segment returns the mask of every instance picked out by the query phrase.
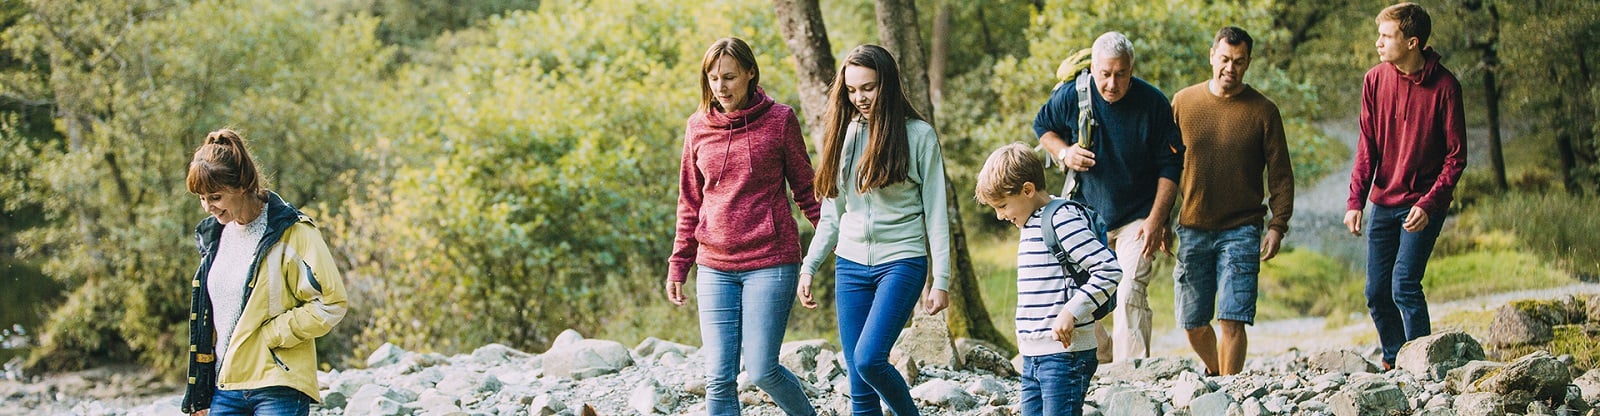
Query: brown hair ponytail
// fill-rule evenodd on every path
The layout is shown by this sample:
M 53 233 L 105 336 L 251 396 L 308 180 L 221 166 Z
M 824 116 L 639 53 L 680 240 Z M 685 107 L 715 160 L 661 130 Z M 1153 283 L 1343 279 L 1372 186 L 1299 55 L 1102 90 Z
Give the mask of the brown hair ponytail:
M 224 128 L 209 133 L 204 142 L 195 152 L 189 165 L 186 183 L 188 191 L 195 194 L 202 194 L 216 192 L 226 189 L 236 189 L 265 199 L 266 189 L 265 181 L 247 150 L 242 136 L 234 130 Z

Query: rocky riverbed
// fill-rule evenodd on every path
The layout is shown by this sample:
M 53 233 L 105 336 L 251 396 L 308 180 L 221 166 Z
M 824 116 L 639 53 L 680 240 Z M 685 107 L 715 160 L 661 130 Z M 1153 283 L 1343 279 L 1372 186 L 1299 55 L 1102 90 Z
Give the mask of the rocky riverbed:
M 1244 375 L 1204 378 L 1198 365 L 1188 358 L 1164 357 L 1101 366 L 1088 396 L 1087 414 L 1112 415 L 1412 415 L 1600 414 L 1600 369 L 1574 375 L 1569 358 L 1536 353 L 1505 362 L 1484 361 L 1483 347 L 1471 335 L 1457 332 L 1433 335 L 1406 345 L 1395 370 L 1383 372 L 1364 354 L 1342 349 L 1291 351 L 1273 356 L 1251 358 Z M 545 353 L 533 354 L 494 344 L 455 356 L 409 352 L 387 345 L 368 357 L 368 368 L 319 373 L 325 400 L 313 415 L 558 415 L 703 414 L 705 387 L 698 348 L 651 338 L 630 349 L 614 341 L 587 339 L 569 330 Z M 924 413 L 944 415 L 1015 415 L 1019 386 L 1011 361 L 978 342 L 911 342 L 895 356 L 896 364 L 914 380 L 913 395 Z M 0 385 L 0 414 L 178 414 L 179 393 L 133 399 L 137 392 L 157 388 L 154 375 L 108 371 L 57 377 L 49 381 Z M 789 342 L 783 347 L 782 362 L 804 380 L 820 414 L 849 414 L 842 358 L 827 340 Z M 739 393 L 749 415 L 783 414 L 741 376 Z

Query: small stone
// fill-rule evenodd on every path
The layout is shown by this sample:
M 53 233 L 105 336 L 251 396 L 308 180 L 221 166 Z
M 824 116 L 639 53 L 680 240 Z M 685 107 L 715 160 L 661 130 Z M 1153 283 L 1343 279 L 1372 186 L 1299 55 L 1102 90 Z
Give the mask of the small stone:
M 375 368 L 397 363 L 401 357 L 406 351 L 390 343 L 384 343 L 376 349 L 369 356 L 366 362 L 366 368 Z

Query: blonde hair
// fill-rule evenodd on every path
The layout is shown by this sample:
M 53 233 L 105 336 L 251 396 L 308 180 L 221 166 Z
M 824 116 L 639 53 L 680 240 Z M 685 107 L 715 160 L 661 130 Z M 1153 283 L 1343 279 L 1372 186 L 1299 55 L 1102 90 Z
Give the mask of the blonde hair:
M 186 185 L 189 192 L 196 194 L 203 194 L 217 192 L 228 189 L 235 189 L 264 199 L 266 184 L 253 159 L 246 150 L 244 139 L 236 131 L 224 128 L 209 133 L 204 142 L 195 152 L 189 165 Z
M 1019 194 L 1022 190 L 1025 183 L 1033 183 L 1036 190 L 1044 186 L 1045 173 L 1042 161 L 1033 148 L 1021 143 L 1012 143 L 993 151 L 986 160 L 977 176 L 977 183 L 975 189 L 975 197 L 980 203 L 992 206 L 1001 199 L 1007 196 Z
M 1379 13 L 1374 20 L 1379 23 L 1390 21 L 1396 22 L 1399 29 L 1405 37 L 1416 37 L 1419 41 L 1419 48 L 1427 45 L 1431 35 L 1431 19 L 1428 13 L 1421 5 L 1410 2 L 1406 2 L 1388 6 Z

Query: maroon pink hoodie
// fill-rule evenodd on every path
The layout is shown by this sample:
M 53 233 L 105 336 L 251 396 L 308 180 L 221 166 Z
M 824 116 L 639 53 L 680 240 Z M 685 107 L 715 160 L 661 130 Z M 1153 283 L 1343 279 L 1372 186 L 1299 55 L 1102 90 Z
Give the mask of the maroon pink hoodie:
M 1466 165 L 1464 138 L 1465 124 L 1460 84 L 1452 73 L 1440 64 L 1440 56 L 1429 47 L 1422 52 L 1426 64 L 1413 74 L 1403 74 L 1390 63 L 1380 63 L 1365 75 L 1360 121 L 1361 135 L 1353 168 L 1347 209 L 1361 210 L 1366 200 L 1388 207 L 1418 206 L 1435 218 L 1445 214 L 1453 197 L 1453 191 Z
M 726 113 L 714 107 L 707 112 L 697 112 L 688 118 L 682 156 L 675 244 L 670 260 L 669 281 L 685 282 L 691 266 L 697 263 L 724 271 L 745 271 L 801 262 L 802 256 L 797 224 L 793 219 L 789 203 L 791 190 L 794 200 L 814 226 L 819 218 L 819 205 L 813 194 L 813 171 L 797 119 L 791 107 L 776 103 L 759 88 L 752 95 L 753 104 L 748 108 Z

